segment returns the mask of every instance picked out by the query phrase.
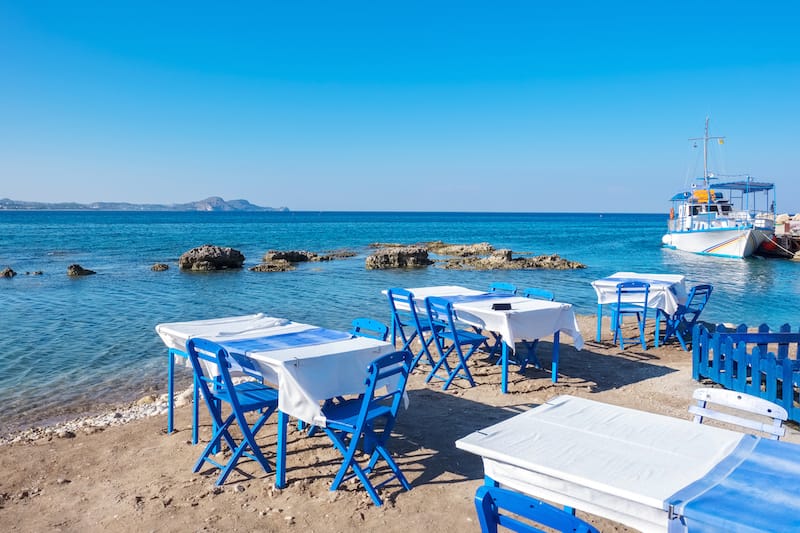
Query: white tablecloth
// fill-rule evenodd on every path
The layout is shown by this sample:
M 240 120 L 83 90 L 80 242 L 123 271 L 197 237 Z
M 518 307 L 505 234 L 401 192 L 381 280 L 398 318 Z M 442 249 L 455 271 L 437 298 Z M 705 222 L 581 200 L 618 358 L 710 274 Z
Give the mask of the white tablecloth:
M 628 281 L 642 281 L 650 284 L 648 307 L 662 310 L 670 316 L 677 310 L 678 305 L 686 302 L 688 296 L 685 285 L 685 279 L 684 275 L 666 274 L 655 274 L 628 272 L 617 272 L 611 276 L 596 280 L 591 283 L 597 294 L 599 305 L 612 304 L 617 302 L 617 284 Z
M 243 354 L 256 362 L 265 380 L 277 386 L 279 393 L 279 408 L 282 412 L 310 423 L 324 425 L 325 421 L 320 408 L 320 402 L 331 397 L 364 392 L 367 365 L 378 357 L 396 350 L 390 343 L 363 337 L 353 337 L 332 342 L 266 351 L 247 351 Z M 224 345 L 228 342 L 266 337 L 309 330 L 316 327 L 260 314 L 236 317 L 161 324 L 156 327 L 156 331 L 168 347 L 184 351 L 186 340 L 191 337 L 202 337 Z
M 692 422 L 569 396 L 559 396 L 534 409 L 457 440 L 456 447 L 483 457 L 485 474 L 502 485 L 524 493 L 611 519 L 644 531 L 667 531 L 670 497 L 707 473 L 739 444 L 743 434 Z
M 513 347 L 513 341 L 538 339 L 551 335 L 557 331 L 563 331 L 573 338 L 575 348 L 579 350 L 583 347 L 583 339 L 571 304 L 532 299 L 516 296 L 494 296 L 490 298 L 467 301 L 454 301 L 453 306 L 458 320 L 477 327 L 500 334 L 504 340 Z M 435 286 L 406 289 L 414 294 L 419 310 L 424 312 L 424 298 L 431 296 L 443 297 L 480 296 L 483 292 L 458 286 Z M 494 303 L 511 303 L 511 310 L 492 310 Z

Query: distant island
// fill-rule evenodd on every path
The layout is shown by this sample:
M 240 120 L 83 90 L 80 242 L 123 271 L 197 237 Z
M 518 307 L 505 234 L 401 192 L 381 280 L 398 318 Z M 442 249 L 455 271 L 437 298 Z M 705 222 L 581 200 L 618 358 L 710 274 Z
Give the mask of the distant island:
M 71 202 L 53 203 L 17 201 L 6 198 L 0 200 L 0 210 L 59 210 L 104 211 L 203 211 L 220 212 L 243 211 L 290 211 L 285 207 L 274 208 L 257 206 L 243 199 L 239 199 L 227 201 L 219 197 L 210 197 L 202 200 L 181 204 L 164 205 L 160 204 L 135 204 L 123 202 L 96 202 L 89 204 L 83 204 Z

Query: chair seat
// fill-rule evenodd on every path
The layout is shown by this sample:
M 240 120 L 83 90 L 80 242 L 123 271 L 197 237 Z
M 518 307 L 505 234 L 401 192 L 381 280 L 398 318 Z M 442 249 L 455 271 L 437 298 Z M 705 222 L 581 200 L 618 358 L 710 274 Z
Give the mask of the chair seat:
M 631 303 L 629 304 L 623 302 L 615 312 L 624 313 L 640 313 L 644 312 L 644 306 Z
M 240 405 L 243 411 L 250 411 L 259 409 L 277 402 L 278 400 L 278 390 L 259 383 L 247 381 L 239 384 L 234 387 Z M 222 390 L 214 391 L 214 396 L 227 403 L 231 403 L 231 398 L 228 390 Z
M 460 344 L 481 344 L 488 339 L 486 336 L 466 330 L 457 330 L 455 337 L 452 332 L 447 331 L 443 331 L 440 336 L 449 340 L 453 341 L 457 340 Z
M 346 430 L 351 431 L 356 428 L 363 402 L 361 398 L 356 398 L 335 404 L 323 409 L 323 413 L 326 418 L 326 427 L 336 430 Z M 378 405 L 369 409 L 366 418 L 369 421 L 383 416 L 387 416 L 391 414 L 390 406 L 384 405 Z

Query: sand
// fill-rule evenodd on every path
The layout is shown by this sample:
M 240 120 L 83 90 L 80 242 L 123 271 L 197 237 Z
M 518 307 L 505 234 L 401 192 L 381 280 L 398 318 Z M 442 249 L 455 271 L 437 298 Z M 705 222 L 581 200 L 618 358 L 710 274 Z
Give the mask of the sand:
M 563 334 L 558 384 L 552 384 L 549 372 L 529 367 L 525 376 L 510 372 L 509 394 L 500 394 L 500 366 L 488 364 L 480 352 L 470 362 L 478 386 L 468 389 L 457 382 L 446 392 L 437 384 L 425 384 L 422 371 L 414 373 L 409 382 L 410 407 L 400 415 L 391 447 L 413 490 L 407 492 L 392 483 L 381 491 L 385 504 L 376 508 L 358 483 L 333 492 L 328 489 L 341 460 L 323 433 L 311 438 L 293 428 L 289 431 L 286 490 L 274 489 L 274 475 L 261 472 L 253 462 L 245 461 L 222 488 L 215 488 L 216 470 L 206 469 L 195 475 L 191 469 L 201 449 L 190 444 L 191 422 L 189 406 L 176 409 L 176 433 L 166 434 L 166 417 L 160 410 L 151 416 L 103 428 L 85 425 L 70 431 L 40 432 L 38 440 L 0 444 L 0 522 L 4 531 L 279 531 L 328 532 L 371 531 L 406 532 L 410 531 L 463 532 L 479 531 L 473 503 L 474 490 L 483 482 L 481 458 L 455 449 L 455 440 L 563 393 L 686 419 L 692 391 L 700 385 L 691 379 L 691 358 L 675 344 L 643 352 L 637 345 L 622 352 L 608 340 L 599 344 L 594 342 L 595 316 L 581 316 L 578 320 L 586 341 L 583 351 L 575 351 L 568 336 Z M 268 454 L 275 452 L 275 420 L 259 432 L 258 441 Z M 580 516 L 604 531 L 632 531 L 627 527 L 580 512 Z M 544 341 L 538 350 L 543 363 L 548 366 L 550 342 Z M 789 424 L 786 441 L 800 442 L 796 424 Z M 210 438 L 209 417 L 202 418 L 201 440 Z

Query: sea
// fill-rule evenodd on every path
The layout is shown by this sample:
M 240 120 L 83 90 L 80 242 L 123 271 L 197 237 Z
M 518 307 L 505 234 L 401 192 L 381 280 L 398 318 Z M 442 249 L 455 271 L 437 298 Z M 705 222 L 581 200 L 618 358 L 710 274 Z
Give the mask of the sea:
M 556 300 L 571 303 L 579 314 L 595 314 L 597 298 L 589 282 L 620 271 L 685 274 L 688 285 L 711 282 L 715 289 L 702 318 L 708 321 L 776 327 L 787 322 L 797 330 L 800 263 L 786 260 L 755 258 L 742 260 L 699 256 L 660 247 L 667 220 L 666 214 L 562 213 L 293 212 L 162 212 L 0 211 L 0 270 L 10 266 L 19 275 L 0 280 L 0 434 L 104 411 L 147 395 L 166 392 L 167 350 L 153 328 L 160 323 L 259 313 L 336 329 L 348 329 L 352 318 L 366 316 L 389 322 L 389 308 L 382 289 L 454 284 L 485 290 L 492 281 L 508 281 L 519 287 L 541 287 L 555 292 Z M 552 254 L 587 265 L 583 270 L 464 271 L 435 266 L 410 270 L 365 270 L 365 261 L 375 243 L 415 243 L 436 240 L 459 244 L 487 242 L 498 248 L 510 248 L 516 256 Z M 208 273 L 181 272 L 176 264 L 182 252 L 204 244 L 234 247 L 246 256 L 245 269 Z M 262 273 L 249 271 L 268 250 L 353 251 L 355 256 L 326 262 L 300 263 L 295 271 Z M 73 279 L 66 275 L 67 266 L 77 263 L 97 274 Z M 178 386 L 188 386 L 192 375 L 182 367 L 177 376 Z M 153 272 L 150 266 L 161 261 L 171 266 L 166 272 Z M 592 339 L 594 330 L 582 334 Z

